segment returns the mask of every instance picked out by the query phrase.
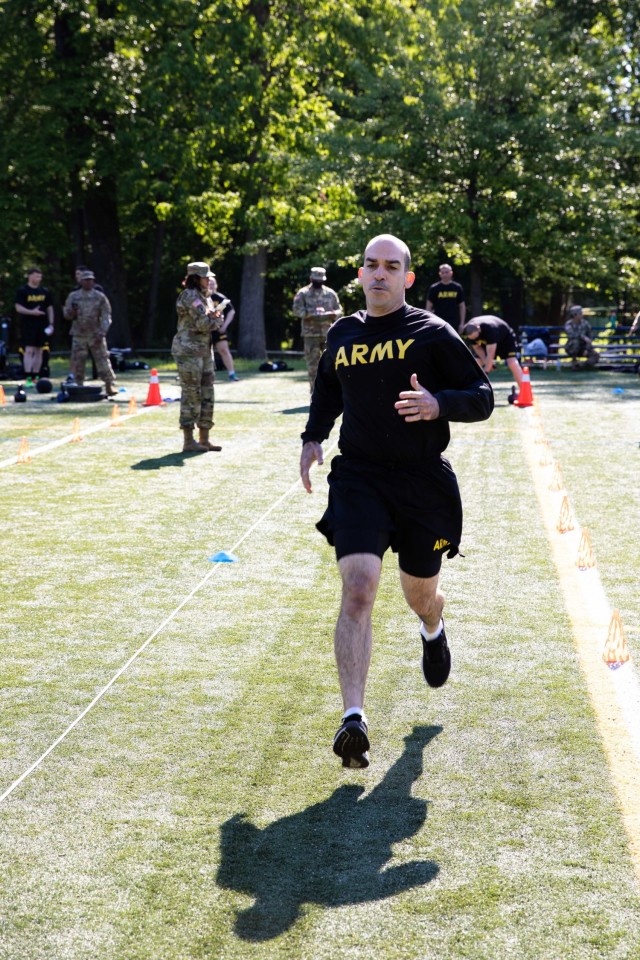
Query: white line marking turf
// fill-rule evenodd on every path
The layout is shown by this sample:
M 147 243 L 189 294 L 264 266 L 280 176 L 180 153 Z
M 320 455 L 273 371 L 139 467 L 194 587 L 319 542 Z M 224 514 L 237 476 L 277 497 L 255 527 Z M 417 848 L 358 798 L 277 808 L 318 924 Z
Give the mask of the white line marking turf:
M 126 671 L 139 657 L 149 645 L 211 578 L 224 561 L 218 561 L 192 590 L 149 636 L 145 641 L 117 671 L 108 682 L 55 741 L 0 795 L 0 803 L 7 799 L 22 782 L 27 779 L 62 742 L 103 697 Z M 227 552 L 234 553 L 271 513 L 296 490 L 301 489 L 301 482 L 298 478 L 250 527 Z M 325 458 L 337 443 L 337 439 L 325 450 Z
M 557 529 L 563 497 L 569 494 L 566 490 L 552 491 L 548 489 L 553 476 L 554 464 L 541 465 L 543 444 L 536 442 L 535 433 L 541 440 L 543 432 L 539 409 L 535 406 L 519 412 L 521 436 L 559 577 L 566 608 L 572 624 L 573 634 L 581 665 L 595 712 L 615 788 L 617 793 L 637 875 L 640 881 L 640 682 L 631 660 L 614 671 L 607 667 L 601 656 L 612 618 L 612 611 L 604 591 L 597 567 L 581 571 L 576 564 L 582 530 L 573 514 L 575 529 L 561 534 Z
M 74 441 L 76 438 L 74 432 L 50 443 L 29 450 L 29 456 L 32 458 L 46 452 Z M 82 428 L 80 434 L 82 438 L 91 434 L 105 429 L 112 426 L 113 421 L 111 417 L 106 420 L 88 427 Z M 133 414 L 122 414 L 117 423 L 122 424 L 128 420 L 155 409 L 161 409 L 157 406 L 150 406 L 150 407 L 139 409 Z M 0 462 L 0 468 L 7 467 L 18 463 L 18 457 L 17 455 Z

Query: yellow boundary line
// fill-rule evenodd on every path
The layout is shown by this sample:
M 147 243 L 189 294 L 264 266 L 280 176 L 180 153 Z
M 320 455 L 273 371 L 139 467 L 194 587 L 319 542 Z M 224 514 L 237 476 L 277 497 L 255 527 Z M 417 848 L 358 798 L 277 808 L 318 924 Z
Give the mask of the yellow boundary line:
M 29 450 L 29 457 L 32 458 L 46 452 L 74 441 L 78 438 L 72 433 L 57 440 Z M 110 416 L 108 419 L 88 427 L 80 429 L 80 439 L 81 439 L 94 433 L 108 428 L 115 424 Z M 126 421 L 133 418 L 156 409 L 160 409 L 159 404 L 147 407 L 139 407 L 134 414 L 129 414 L 121 415 L 119 419 L 116 423 L 117 426 L 121 425 Z M 11 466 L 19 462 L 19 455 L 0 461 L 0 468 Z
M 581 533 L 577 520 L 573 514 L 574 529 L 561 534 L 557 528 L 563 499 L 568 495 L 566 490 L 549 490 L 555 465 L 551 457 L 544 455 L 545 442 L 541 416 L 536 403 L 532 408 L 516 412 L 520 419 L 520 432 L 558 574 L 567 612 L 571 621 L 574 640 L 595 712 L 628 838 L 637 878 L 640 882 L 640 682 L 631 660 L 614 671 L 608 668 L 603 659 L 602 654 L 612 617 L 612 611 L 604 591 L 597 568 L 580 570 L 576 564 Z

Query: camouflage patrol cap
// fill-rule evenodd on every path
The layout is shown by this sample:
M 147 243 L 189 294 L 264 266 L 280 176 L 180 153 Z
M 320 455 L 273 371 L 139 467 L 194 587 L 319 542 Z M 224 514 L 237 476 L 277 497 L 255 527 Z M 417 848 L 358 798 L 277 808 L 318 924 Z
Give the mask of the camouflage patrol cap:
M 89 270 L 85 270 L 79 273 L 79 279 L 80 281 L 84 280 L 93 279 L 95 280 L 95 276 L 93 271 Z
M 204 262 L 190 262 L 187 267 L 187 276 L 193 275 L 205 278 L 208 278 L 214 276 L 212 273 L 208 264 Z
M 574 305 L 569 309 L 568 314 L 569 316 L 573 316 L 584 311 L 583 310 L 582 306 L 578 305 Z
M 313 267 L 310 271 L 310 279 L 312 280 L 324 282 L 326 279 L 326 270 L 322 267 Z

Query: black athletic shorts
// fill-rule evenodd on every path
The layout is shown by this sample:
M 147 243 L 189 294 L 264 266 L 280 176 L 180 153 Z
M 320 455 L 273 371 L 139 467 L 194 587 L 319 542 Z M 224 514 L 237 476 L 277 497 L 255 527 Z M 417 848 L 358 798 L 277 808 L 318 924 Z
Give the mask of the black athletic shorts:
M 212 342 L 214 346 L 221 341 L 227 341 L 228 339 L 226 331 L 222 333 L 218 331 L 212 331 Z
M 505 334 L 497 345 L 496 354 L 499 357 L 506 360 L 517 355 L 517 345 L 514 332 L 510 330 L 509 333 Z
M 336 551 L 337 558 L 356 553 L 373 553 L 381 558 L 389 547 L 398 554 L 400 569 L 412 576 L 426 579 L 439 573 L 443 552 L 453 558 L 458 552 L 462 529 L 462 505 L 456 476 L 446 458 L 437 457 L 425 464 L 410 467 L 349 459 L 339 455 L 333 459 L 328 477 L 329 499 L 327 510 L 316 526 Z

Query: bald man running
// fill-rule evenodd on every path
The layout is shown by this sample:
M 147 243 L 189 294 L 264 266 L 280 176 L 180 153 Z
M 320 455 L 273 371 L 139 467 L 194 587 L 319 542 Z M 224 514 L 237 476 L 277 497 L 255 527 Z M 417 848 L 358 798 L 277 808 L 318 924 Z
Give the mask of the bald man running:
M 423 676 L 430 687 L 441 687 L 449 676 L 451 659 L 442 617 L 444 598 L 438 584 L 442 553 L 457 554 L 462 530 L 462 508 L 456 477 L 448 461 L 442 455 L 450 440 L 449 421 L 474 422 L 489 418 L 493 408 L 493 394 L 488 380 L 452 326 L 426 311 L 407 305 L 404 292 L 414 283 L 407 244 L 392 235 L 380 235 L 368 242 L 359 274 L 367 309 L 337 320 L 330 330 L 313 391 L 308 422 L 302 435 L 301 478 L 306 491 L 312 492 L 309 470 L 314 462 L 323 463 L 322 445 L 342 412 L 338 455 L 331 460 L 328 507 L 317 526 L 335 548 L 342 584 L 342 603 L 335 631 L 334 646 L 343 703 L 343 717 L 332 746 L 345 767 L 361 768 L 369 766 L 368 722 L 364 713 L 365 690 L 372 648 L 371 616 L 380 578 L 383 556 L 389 547 L 398 553 L 401 585 L 409 607 L 420 619 Z

